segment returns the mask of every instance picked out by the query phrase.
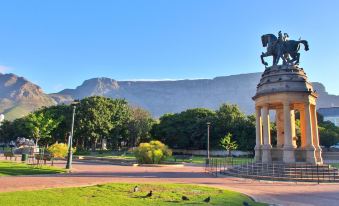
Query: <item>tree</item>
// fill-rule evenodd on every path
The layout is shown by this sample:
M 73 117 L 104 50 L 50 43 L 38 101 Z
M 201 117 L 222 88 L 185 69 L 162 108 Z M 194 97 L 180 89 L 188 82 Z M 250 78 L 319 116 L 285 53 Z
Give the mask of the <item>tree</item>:
M 336 125 L 329 121 L 324 121 L 324 119 L 322 115 L 318 113 L 317 114 L 318 125 L 319 137 L 320 145 L 330 148 L 329 147 L 337 143 L 339 143 L 339 127 L 335 126 Z
M 15 140 L 15 130 L 12 122 L 11 122 L 7 120 L 3 121 L 0 127 L 0 143 L 7 143 L 11 141 L 11 140 Z
M 239 144 L 239 148 L 242 150 L 253 150 L 255 143 L 255 116 L 251 115 L 247 116 L 243 113 L 237 105 L 223 104 L 216 112 L 215 132 L 217 136 L 222 137 L 230 133 L 231 133 L 233 137 Z
M 40 139 L 44 139 L 51 138 L 51 132 L 57 127 L 60 122 L 59 121 L 52 118 L 46 113 L 41 111 L 37 111 L 32 113 L 31 113 L 26 117 L 25 118 L 26 127 L 29 129 L 30 137 L 34 138 L 36 142 L 36 146 L 37 146 Z
M 331 146 L 337 143 L 339 143 L 339 127 L 335 126 L 332 122 L 326 121 L 324 122 L 320 122 L 319 125 L 319 135 L 320 143 L 321 145 L 329 148 Z
M 152 127 L 155 122 L 148 111 L 144 110 L 140 108 L 133 108 L 132 106 L 131 111 L 131 115 L 130 119 L 127 124 L 127 137 L 128 145 L 131 146 L 137 146 L 140 142 L 144 142 L 149 141 L 151 137 L 150 135 L 150 131 Z
M 163 142 L 172 148 L 195 149 L 206 149 L 207 129 L 207 122 L 211 122 L 210 135 L 210 145 L 212 149 L 220 149 L 220 137 L 224 136 L 228 133 L 232 133 L 233 137 L 238 142 L 240 150 L 253 150 L 255 143 L 255 115 L 246 116 L 244 113 L 242 113 L 237 105 L 222 104 L 218 110 L 214 111 L 202 108 L 191 109 L 175 114 L 166 114 L 160 117 L 159 123 L 154 125 L 151 131 L 153 137 Z
M 235 142 L 237 141 L 232 141 L 232 135 L 233 134 L 229 133 L 228 134 L 224 136 L 224 137 L 220 139 L 220 144 L 224 149 L 228 151 L 228 156 L 231 156 L 231 152 L 232 150 L 236 150 L 238 147 L 237 143 Z
M 214 122 L 215 116 L 215 112 L 208 109 L 200 108 L 196 108 L 194 109 L 189 109 L 180 113 L 176 114 L 166 114 L 161 117 L 159 123 L 154 125 L 151 132 L 154 138 L 159 140 L 170 146 L 171 148 L 194 149 L 206 149 L 207 129 L 206 122 Z M 211 130 L 211 137 L 216 137 L 212 133 L 214 132 Z
M 52 144 L 56 142 L 62 142 L 66 143 L 68 139 L 69 132 L 71 131 L 72 108 L 72 106 L 71 105 L 54 105 L 56 106 L 45 107 L 39 110 L 44 113 L 54 120 L 60 123 L 58 125 L 51 133 L 53 139 L 48 143 Z
M 92 96 L 81 100 L 77 108 L 76 117 L 76 138 L 82 142 L 81 146 L 85 147 L 85 142 L 89 141 L 91 145 L 92 150 L 96 149 L 97 142 L 102 138 L 110 138 L 113 145 L 118 146 L 120 134 L 127 123 L 130 117 L 130 110 L 126 101 L 121 99 L 113 99 L 100 96 Z

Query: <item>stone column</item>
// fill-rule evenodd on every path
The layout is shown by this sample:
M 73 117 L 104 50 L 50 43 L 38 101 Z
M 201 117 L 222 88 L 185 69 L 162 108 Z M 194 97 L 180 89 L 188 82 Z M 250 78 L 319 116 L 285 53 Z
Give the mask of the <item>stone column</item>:
M 292 140 L 292 144 L 294 148 L 297 148 L 296 137 L 297 139 L 296 134 L 295 119 L 295 110 L 291 110 L 291 130 Z
M 313 144 L 313 140 L 312 123 L 312 117 L 311 112 L 310 103 L 306 102 L 304 106 L 305 108 L 305 115 L 306 141 L 306 149 L 305 147 L 306 153 L 306 161 L 309 163 L 314 164 L 316 163 L 315 154 L 315 148 Z
M 261 113 L 261 109 L 260 107 L 256 107 L 256 138 L 255 155 L 255 161 L 260 161 L 261 159 L 261 148 L 263 143 L 262 134 L 262 126 Z
M 305 149 L 307 145 L 306 134 L 306 127 L 305 112 L 304 108 L 302 108 L 299 110 L 300 114 L 300 122 L 301 138 L 301 148 L 304 149 Z
M 283 102 L 284 122 L 284 139 L 283 158 L 283 162 L 288 163 L 294 163 L 295 161 L 295 156 L 293 142 L 292 136 L 292 132 L 291 117 L 293 116 L 292 112 L 294 112 L 294 111 L 290 109 L 290 103 L 286 101 L 287 102 Z
M 270 125 L 269 114 L 269 110 L 268 105 L 264 105 L 262 111 L 262 115 L 263 133 L 263 144 L 264 142 L 262 149 L 262 162 L 265 163 L 271 162 L 272 158 L 271 157 L 271 148 L 272 150 L 270 135 Z
M 317 164 L 321 164 L 323 163 L 322 156 L 322 150 L 319 143 L 319 138 L 318 129 L 317 118 L 316 107 L 315 105 L 311 105 L 311 109 L 312 125 L 312 130 L 313 142 L 315 149 L 315 155 Z
M 276 121 L 277 137 L 277 148 L 282 148 L 284 144 L 284 129 L 283 112 L 282 108 L 280 108 L 276 110 Z

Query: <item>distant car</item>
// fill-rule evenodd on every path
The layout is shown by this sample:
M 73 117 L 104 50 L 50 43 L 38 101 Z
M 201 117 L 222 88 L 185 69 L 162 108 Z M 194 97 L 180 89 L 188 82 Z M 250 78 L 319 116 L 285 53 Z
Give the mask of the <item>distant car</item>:
M 337 143 L 337 144 L 330 146 L 330 148 L 339 149 L 339 143 Z

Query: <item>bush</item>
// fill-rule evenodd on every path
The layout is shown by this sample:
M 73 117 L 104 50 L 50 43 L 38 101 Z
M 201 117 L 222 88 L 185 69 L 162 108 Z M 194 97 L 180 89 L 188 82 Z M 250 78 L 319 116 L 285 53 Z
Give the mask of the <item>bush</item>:
M 47 148 L 47 151 L 50 152 L 53 157 L 58 158 L 63 158 L 67 156 L 68 152 L 68 148 L 67 144 L 61 143 L 56 143 Z M 74 148 L 73 151 L 74 153 Z
M 134 151 L 135 156 L 138 162 L 138 163 L 145 164 L 158 164 L 162 162 L 163 160 L 172 155 L 172 151 L 164 144 L 159 141 L 152 141 L 148 143 L 141 143 Z
M 78 148 L 80 149 L 76 149 L 76 152 L 75 150 L 74 155 L 91 155 L 91 151 L 89 151 L 84 149 Z

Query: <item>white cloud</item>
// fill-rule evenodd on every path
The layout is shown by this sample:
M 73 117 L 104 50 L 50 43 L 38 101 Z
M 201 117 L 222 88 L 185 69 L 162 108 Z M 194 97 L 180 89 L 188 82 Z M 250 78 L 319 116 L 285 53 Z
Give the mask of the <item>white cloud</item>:
M 4 73 L 9 71 L 13 68 L 7 67 L 9 66 L 0 65 L 0 73 Z

